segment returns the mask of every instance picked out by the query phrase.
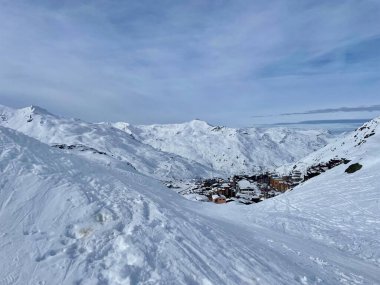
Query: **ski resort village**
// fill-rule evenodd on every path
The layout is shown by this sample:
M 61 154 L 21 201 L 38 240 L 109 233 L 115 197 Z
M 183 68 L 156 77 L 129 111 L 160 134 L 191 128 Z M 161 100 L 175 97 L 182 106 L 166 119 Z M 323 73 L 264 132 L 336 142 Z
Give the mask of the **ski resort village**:
M 303 180 L 301 172 L 296 171 L 290 176 L 281 177 L 276 174 L 264 173 L 266 174 L 254 175 L 250 176 L 246 175 L 235 175 L 227 179 L 219 178 L 213 178 L 202 180 L 195 180 L 188 182 L 175 184 L 175 182 L 173 187 L 173 182 L 166 183 L 167 187 L 179 189 L 178 192 L 188 198 L 200 201 L 208 201 L 220 204 L 231 202 L 236 202 L 246 204 L 256 203 L 278 195 L 296 186 Z M 183 187 L 186 189 L 181 189 Z
M 250 0 L 189 0 L 185 1 L 113 0 L 0 0 L 0 285 L 380 285 L 380 0 Z
M 301 183 L 326 171 L 343 163 L 347 165 L 350 161 L 344 158 L 340 159 L 335 158 L 330 160 L 326 163 L 322 163 L 309 167 L 304 175 L 298 170 L 292 170 L 287 176 L 281 176 L 280 174 L 267 172 L 263 174 L 250 175 L 235 175 L 227 179 L 220 178 L 202 179 L 194 180 L 183 182 L 166 182 L 165 185 L 169 188 L 173 188 L 178 189 L 177 192 L 192 200 L 201 201 L 208 201 L 220 204 L 231 202 L 235 202 L 242 203 L 247 205 L 260 202 L 266 199 L 274 197 L 287 191 L 290 191 Z
M 369 121 L 352 132 L 337 136 L 322 130 L 312 130 L 277 128 L 265 129 L 253 128 L 247 129 L 217 128 L 199 120 L 173 125 L 134 126 L 126 123 L 89 123 L 76 119 L 65 119 L 36 106 L 17 109 L 2 106 L 0 110 L 0 186 L 0 251 L 0 284 L 126 284 L 379 284 L 380 252 L 380 178 L 380 118 Z

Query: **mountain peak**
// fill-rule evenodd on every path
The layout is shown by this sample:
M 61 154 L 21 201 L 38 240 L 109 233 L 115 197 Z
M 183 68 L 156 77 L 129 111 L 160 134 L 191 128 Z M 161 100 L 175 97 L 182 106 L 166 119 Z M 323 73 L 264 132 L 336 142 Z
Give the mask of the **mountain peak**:
M 191 120 L 188 124 L 194 127 L 211 127 L 213 126 L 208 123 L 208 122 L 198 119 L 193 119 L 195 120 Z
M 39 106 L 35 105 L 31 105 L 31 106 L 24 108 L 34 114 L 42 114 L 53 115 L 45 109 Z

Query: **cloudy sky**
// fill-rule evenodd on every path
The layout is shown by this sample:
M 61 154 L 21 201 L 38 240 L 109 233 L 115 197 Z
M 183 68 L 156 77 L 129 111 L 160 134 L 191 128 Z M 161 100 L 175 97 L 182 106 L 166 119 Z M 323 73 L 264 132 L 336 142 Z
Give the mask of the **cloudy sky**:
M 106 0 L 102 1 L 0 0 L 0 104 L 16 107 L 38 105 L 60 115 L 80 118 L 90 121 L 127 121 L 135 124 L 180 122 L 200 118 L 215 124 L 234 126 L 247 126 L 260 123 L 309 120 L 370 118 L 380 115 L 380 0 L 312 0 L 192 1 L 120 1 Z

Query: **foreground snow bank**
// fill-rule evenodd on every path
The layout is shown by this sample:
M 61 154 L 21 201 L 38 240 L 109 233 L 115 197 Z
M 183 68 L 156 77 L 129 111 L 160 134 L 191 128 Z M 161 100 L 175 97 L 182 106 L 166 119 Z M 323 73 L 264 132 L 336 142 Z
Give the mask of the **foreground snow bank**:
M 375 171 L 380 169 L 379 162 L 363 163 L 363 169 L 353 174 L 352 180 L 362 181 L 349 186 L 345 184 L 348 199 L 357 192 L 356 186 L 367 184 L 374 185 L 363 189 L 356 199 L 359 205 L 341 198 L 343 188 L 338 189 L 339 196 L 335 194 L 338 172 L 319 182 L 320 188 L 309 187 L 261 204 L 256 207 L 217 205 L 210 203 L 191 202 L 164 188 L 156 180 L 125 170 L 110 167 L 59 151 L 12 130 L 0 127 L 0 253 L 0 284 L 211 284 L 379 284 L 378 263 L 379 250 L 376 241 L 379 233 L 378 214 L 379 207 L 374 204 L 378 196 L 376 191 Z M 364 245 L 364 253 L 358 248 L 348 248 L 354 243 Z M 319 201 L 322 188 L 326 197 Z M 367 252 L 371 243 L 374 248 Z M 329 187 L 330 178 L 334 188 Z

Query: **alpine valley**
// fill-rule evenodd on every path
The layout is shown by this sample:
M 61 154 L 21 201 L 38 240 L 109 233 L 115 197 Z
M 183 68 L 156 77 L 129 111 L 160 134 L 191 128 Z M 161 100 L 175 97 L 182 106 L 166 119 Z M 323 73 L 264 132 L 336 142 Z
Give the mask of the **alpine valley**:
M 247 128 L 237 129 L 211 125 L 200 120 L 170 125 L 133 125 L 123 122 L 88 123 L 77 119 L 62 118 L 36 106 L 19 109 L 0 106 L 0 284 L 117 284 L 380 284 L 380 118 L 375 118 L 353 132 L 335 136 L 324 130 L 276 128 Z M 190 200 L 165 186 L 172 185 L 186 185 L 191 188 L 194 184 L 223 181 L 222 185 L 236 185 L 234 196 L 220 204 L 212 203 L 214 194 L 221 198 L 220 189 L 210 192 L 211 203 Z M 247 185 L 247 192 L 261 191 L 260 202 L 246 205 L 236 198 L 242 191 L 243 185 Z M 269 199 L 265 187 L 277 188 L 279 184 L 288 186 Z M 297 183 L 290 184 L 296 175 Z

